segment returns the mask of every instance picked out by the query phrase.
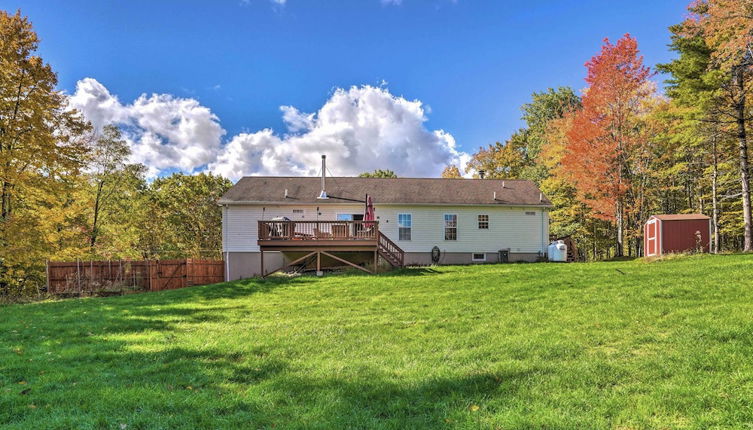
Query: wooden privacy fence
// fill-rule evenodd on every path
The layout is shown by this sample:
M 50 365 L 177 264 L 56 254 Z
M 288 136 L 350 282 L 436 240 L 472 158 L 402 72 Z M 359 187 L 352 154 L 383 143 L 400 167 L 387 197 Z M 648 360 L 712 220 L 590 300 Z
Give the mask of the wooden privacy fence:
M 132 261 L 128 260 L 102 261 L 47 262 L 47 284 L 48 292 L 54 294 L 69 294 L 116 293 L 147 291 L 157 291 L 224 282 L 224 262 L 220 260 L 198 259 L 178 259 L 176 260 L 152 260 Z

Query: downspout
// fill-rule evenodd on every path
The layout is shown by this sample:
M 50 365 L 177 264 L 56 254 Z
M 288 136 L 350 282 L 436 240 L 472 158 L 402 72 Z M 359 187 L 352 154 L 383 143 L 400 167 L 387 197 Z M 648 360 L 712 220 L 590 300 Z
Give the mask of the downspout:
M 544 215 L 545 211 L 543 208 L 541 211 L 541 246 L 540 253 L 542 257 L 544 256 L 545 252 L 545 248 L 544 227 Z
M 227 205 L 223 205 L 222 209 L 223 211 L 223 222 L 222 227 L 223 241 L 223 245 L 225 268 L 225 281 L 229 281 L 229 271 L 230 273 L 229 266 L 229 253 L 227 250 Z
M 546 244 L 550 238 L 544 236 L 545 226 L 544 228 L 545 214 L 546 209 L 542 207 L 541 212 L 541 233 L 540 231 L 541 239 L 541 246 L 539 254 L 543 257 L 546 253 Z M 544 199 L 543 192 L 540 192 L 539 199 L 539 203 L 543 203 Z
M 226 282 L 229 281 L 229 253 L 227 252 L 225 252 L 225 277 L 224 281 Z

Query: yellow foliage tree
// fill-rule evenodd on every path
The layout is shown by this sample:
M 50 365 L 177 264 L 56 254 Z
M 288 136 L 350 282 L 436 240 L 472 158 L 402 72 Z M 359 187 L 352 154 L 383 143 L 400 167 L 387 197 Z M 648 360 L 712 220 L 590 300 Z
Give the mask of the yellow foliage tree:
M 68 109 L 65 95 L 56 89 L 57 78 L 51 67 L 35 54 L 39 42 L 28 19 L 17 13 L 12 15 L 0 10 L 0 294 L 7 294 L 30 285 L 36 285 L 46 256 L 50 255 L 51 249 L 64 247 L 72 232 L 67 228 L 70 220 L 63 209 L 70 203 L 66 197 L 69 193 L 72 178 L 76 176 L 83 164 L 89 127 L 77 112 Z
M 462 178 L 461 172 L 457 166 L 453 164 L 446 166 L 445 168 L 442 172 L 441 174 L 441 178 L 449 179 L 453 179 Z

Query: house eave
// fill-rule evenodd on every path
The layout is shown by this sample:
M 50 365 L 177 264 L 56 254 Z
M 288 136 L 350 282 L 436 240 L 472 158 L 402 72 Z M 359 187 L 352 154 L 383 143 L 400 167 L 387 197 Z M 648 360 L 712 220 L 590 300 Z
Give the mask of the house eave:
M 394 202 L 384 203 L 374 202 L 375 206 L 402 206 L 413 207 L 417 206 L 440 207 L 510 207 L 539 208 L 550 209 L 554 207 L 552 204 L 535 204 L 513 203 L 505 203 L 501 202 L 493 203 L 396 203 Z M 308 202 L 286 201 L 237 201 L 221 200 L 217 202 L 221 206 L 266 205 L 293 206 L 309 205 L 309 206 L 325 204 L 326 205 L 335 205 L 340 204 L 353 206 L 354 202 L 342 201 L 344 202 Z

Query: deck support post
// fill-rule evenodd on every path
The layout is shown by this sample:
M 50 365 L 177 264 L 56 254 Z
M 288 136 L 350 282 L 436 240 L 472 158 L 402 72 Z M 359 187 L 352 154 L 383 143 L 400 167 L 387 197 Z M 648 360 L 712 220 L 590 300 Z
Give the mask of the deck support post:
M 323 274 L 323 272 L 321 270 L 321 253 L 322 252 L 318 251 L 316 253 L 317 258 L 316 275 L 318 276 L 322 276 Z
M 265 277 L 264 268 L 264 251 L 262 250 L 260 250 L 260 263 L 261 277 L 263 278 Z

